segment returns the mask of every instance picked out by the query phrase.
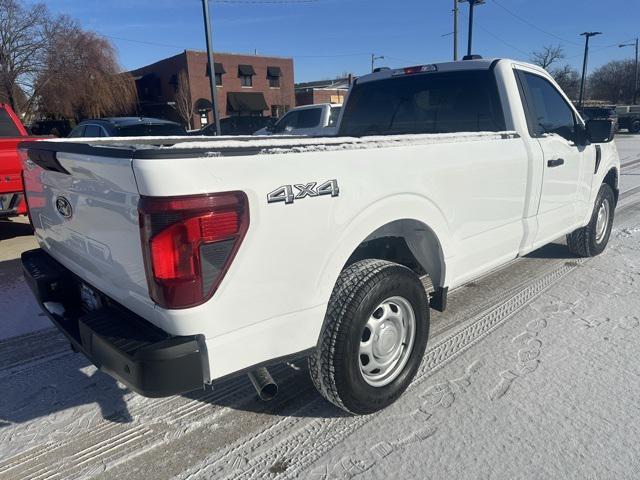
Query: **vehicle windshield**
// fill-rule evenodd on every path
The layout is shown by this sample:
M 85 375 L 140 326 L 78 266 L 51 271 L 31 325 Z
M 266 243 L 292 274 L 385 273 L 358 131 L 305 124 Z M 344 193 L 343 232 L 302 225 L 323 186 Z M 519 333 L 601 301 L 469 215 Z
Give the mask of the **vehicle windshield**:
M 136 125 L 123 126 L 118 128 L 118 136 L 181 136 L 186 135 L 186 130 L 181 126 L 177 124 L 134 124 Z
M 501 131 L 505 129 L 505 122 L 495 79 L 491 71 L 479 70 L 439 73 L 431 73 L 399 76 L 381 80 L 355 84 L 345 107 L 340 128 L 340 135 L 351 136 L 462 132 L 493 131 Z

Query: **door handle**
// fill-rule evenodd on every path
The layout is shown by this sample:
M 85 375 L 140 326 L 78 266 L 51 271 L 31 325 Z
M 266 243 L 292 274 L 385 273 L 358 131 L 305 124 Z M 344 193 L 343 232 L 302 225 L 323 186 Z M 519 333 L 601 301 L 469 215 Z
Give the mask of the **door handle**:
M 564 164 L 564 159 L 560 158 L 556 159 L 552 159 L 547 162 L 548 167 L 555 167 L 560 166 Z

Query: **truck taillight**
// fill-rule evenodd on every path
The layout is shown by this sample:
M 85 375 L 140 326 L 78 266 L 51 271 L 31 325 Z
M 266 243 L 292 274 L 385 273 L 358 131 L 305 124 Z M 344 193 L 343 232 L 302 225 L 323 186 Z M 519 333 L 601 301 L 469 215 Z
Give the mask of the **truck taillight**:
M 227 193 L 172 197 L 141 197 L 138 209 L 146 273 L 151 298 L 163 308 L 187 308 L 202 304 L 212 296 L 226 273 L 241 243 L 249 224 L 248 200 L 243 192 L 227 192 Z

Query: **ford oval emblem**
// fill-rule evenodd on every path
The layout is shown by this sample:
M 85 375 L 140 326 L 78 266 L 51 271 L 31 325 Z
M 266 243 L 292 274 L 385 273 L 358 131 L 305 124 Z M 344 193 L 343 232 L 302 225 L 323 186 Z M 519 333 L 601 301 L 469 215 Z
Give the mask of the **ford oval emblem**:
M 63 217 L 68 219 L 72 217 L 73 212 L 72 207 L 69 201 L 65 197 L 59 196 L 56 200 L 56 209 Z

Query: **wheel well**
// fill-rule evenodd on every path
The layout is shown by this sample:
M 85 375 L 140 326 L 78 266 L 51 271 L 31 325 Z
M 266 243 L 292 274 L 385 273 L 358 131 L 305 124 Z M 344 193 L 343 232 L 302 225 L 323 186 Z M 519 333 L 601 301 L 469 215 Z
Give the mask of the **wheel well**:
M 616 168 L 611 168 L 602 182 L 607 184 L 611 187 L 613 191 L 616 205 L 618 201 L 619 192 L 618 185 L 618 176 Z
M 391 261 L 406 266 L 419 275 L 428 275 L 435 288 L 443 286 L 445 271 L 444 258 L 440 244 L 434 232 L 423 223 L 416 220 L 404 219 L 391 222 L 379 228 L 362 241 L 346 262 L 345 267 L 361 260 L 374 258 Z

